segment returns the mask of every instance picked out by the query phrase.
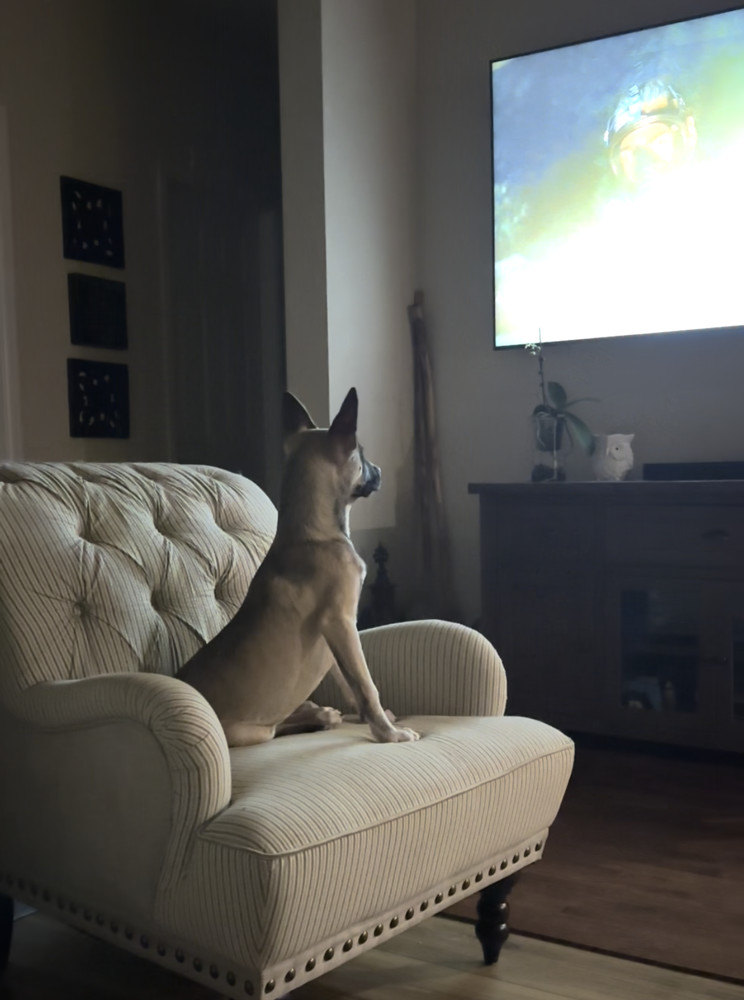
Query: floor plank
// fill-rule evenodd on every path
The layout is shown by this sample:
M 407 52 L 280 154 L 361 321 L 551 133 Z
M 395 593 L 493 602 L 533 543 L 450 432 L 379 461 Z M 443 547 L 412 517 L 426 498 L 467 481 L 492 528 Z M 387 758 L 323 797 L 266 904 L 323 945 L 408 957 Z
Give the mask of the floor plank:
M 291 1000 L 423 1000 L 559 1000 L 744 1000 L 744 987 L 528 938 L 512 935 L 497 966 L 485 967 L 478 960 L 478 949 L 471 924 L 436 916 L 294 992 Z M 35 913 L 16 922 L 11 962 L 0 990 L 1 1000 L 131 1000 L 136 996 L 138 1000 L 215 1000 L 215 992 L 183 979 L 148 962 Z
M 564 802 L 550 834 L 543 860 L 526 871 L 511 896 L 513 928 L 561 941 L 744 981 L 744 808 L 744 761 L 697 759 L 669 752 L 642 752 L 636 748 L 585 746 L 578 744 L 575 769 Z M 453 908 L 460 916 L 475 917 L 472 897 Z

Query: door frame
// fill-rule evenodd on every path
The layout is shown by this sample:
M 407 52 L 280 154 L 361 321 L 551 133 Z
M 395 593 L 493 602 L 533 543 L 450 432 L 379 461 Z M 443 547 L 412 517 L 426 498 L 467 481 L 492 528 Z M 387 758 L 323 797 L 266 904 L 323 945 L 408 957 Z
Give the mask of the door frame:
M 12 211 L 10 169 L 10 154 L 7 112 L 4 106 L 0 106 L 0 461 L 21 459 L 21 430 L 15 299 L 15 276 L 12 231 Z

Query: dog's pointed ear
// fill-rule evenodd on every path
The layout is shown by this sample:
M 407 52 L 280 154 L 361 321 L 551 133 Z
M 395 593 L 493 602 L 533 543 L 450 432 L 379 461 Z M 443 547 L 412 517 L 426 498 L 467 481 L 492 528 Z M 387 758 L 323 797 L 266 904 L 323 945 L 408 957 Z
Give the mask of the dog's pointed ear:
M 293 434 L 303 430 L 316 429 L 316 425 L 303 405 L 292 393 L 285 391 L 283 398 L 283 428 L 284 436 L 288 437 Z
M 329 429 L 329 434 L 347 437 L 355 436 L 357 430 L 358 400 L 357 393 L 355 388 L 351 388 L 347 394 L 340 408 Z

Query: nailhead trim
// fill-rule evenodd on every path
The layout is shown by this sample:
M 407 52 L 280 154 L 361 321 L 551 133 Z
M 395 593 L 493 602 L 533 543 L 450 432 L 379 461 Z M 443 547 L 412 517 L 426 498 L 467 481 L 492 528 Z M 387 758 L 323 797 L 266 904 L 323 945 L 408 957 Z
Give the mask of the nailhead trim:
M 543 842 L 536 842 L 533 848 L 528 846 L 524 848 L 522 854 L 515 853 L 511 857 L 504 858 L 497 864 L 491 865 L 488 869 L 488 876 L 493 877 L 497 871 L 504 871 L 512 864 L 516 864 L 521 860 L 530 857 L 533 850 L 538 853 L 542 850 Z M 465 891 L 471 888 L 472 882 L 481 883 L 485 876 L 483 871 L 479 871 L 470 878 L 464 878 L 460 886 L 452 884 L 447 891 L 447 898 L 457 895 L 458 889 Z M 366 931 L 361 932 L 358 937 L 358 942 L 361 946 L 368 941 L 370 933 L 375 937 L 381 937 L 385 931 L 384 925 L 378 923 L 370 932 Z M 389 930 L 396 930 L 400 924 L 400 916 L 392 916 L 389 921 Z M 323 955 L 323 960 L 327 962 L 333 958 L 335 948 L 329 947 Z M 405 912 L 404 916 L 406 921 L 412 920 L 415 915 L 415 907 L 409 907 Z M 306 962 L 305 969 L 308 973 L 316 968 L 316 960 L 312 958 Z M 353 948 L 353 941 L 349 938 L 342 946 L 341 951 L 347 953 Z M 435 895 L 433 901 L 435 905 L 441 904 L 446 897 L 442 891 Z M 425 898 L 419 905 L 419 910 L 423 913 L 429 908 L 430 900 Z M 293 981 L 285 977 L 286 982 Z
M 523 848 L 521 853 L 515 853 L 488 867 L 488 875 L 491 879 L 498 871 L 505 871 L 509 866 L 540 852 L 545 844 L 539 840 L 534 845 Z M 6 873 L 3 878 L 8 887 L 17 886 L 20 891 L 28 890 L 34 897 L 40 894 L 44 902 L 51 903 L 53 896 L 51 891 L 23 878 Z M 459 887 L 454 883 L 447 891 L 448 899 L 457 894 L 459 888 L 463 891 L 470 889 L 472 882 L 481 883 L 484 878 L 484 871 L 479 871 L 470 878 L 464 878 Z M 378 923 L 369 931 L 361 931 L 357 939 L 359 945 L 366 944 L 371 933 L 374 938 L 380 938 L 385 932 L 384 924 Z M 68 909 L 71 914 L 76 915 L 80 912 L 80 904 L 67 900 L 59 894 L 55 900 L 58 909 Z M 187 959 L 183 948 L 178 947 L 173 950 L 174 960 L 182 965 Z M 336 948 L 330 945 L 323 954 L 323 962 L 331 962 L 336 954 Z M 204 970 L 204 962 L 198 955 L 191 959 L 194 970 L 200 973 Z M 246 996 L 255 995 L 255 985 L 249 980 L 244 980 L 243 988 Z M 317 958 L 311 957 L 304 964 L 305 973 L 313 972 L 317 966 Z M 150 939 L 147 933 L 140 933 L 138 943 L 144 949 L 150 949 Z M 220 978 L 219 967 L 213 963 L 208 966 L 209 975 L 214 981 Z M 237 978 L 234 972 L 229 971 L 224 974 L 225 981 L 232 987 L 236 986 Z M 296 977 L 296 969 L 292 967 L 285 972 L 284 983 L 293 982 Z M 344 940 L 340 950 L 344 953 L 350 952 L 354 946 L 353 938 Z M 111 918 L 108 927 L 113 934 L 119 934 L 120 924 L 117 919 Z M 131 926 L 125 924 L 124 935 L 128 941 L 134 940 L 136 932 Z M 276 979 L 269 979 L 264 986 L 264 993 L 271 994 L 276 987 Z M 168 952 L 167 946 L 159 941 L 155 949 L 159 957 L 165 957 Z M 389 919 L 389 930 L 396 930 L 400 924 L 400 917 L 395 915 Z M 104 914 L 95 913 L 95 923 L 102 928 L 107 924 Z M 433 898 L 434 905 L 439 905 L 445 901 L 445 893 L 440 890 Z M 429 908 L 431 900 L 427 898 L 421 901 L 418 908 L 422 914 Z M 412 920 L 416 912 L 414 907 L 409 907 L 404 914 L 405 921 Z M 84 908 L 82 914 L 85 921 L 93 921 L 94 915 L 90 909 Z

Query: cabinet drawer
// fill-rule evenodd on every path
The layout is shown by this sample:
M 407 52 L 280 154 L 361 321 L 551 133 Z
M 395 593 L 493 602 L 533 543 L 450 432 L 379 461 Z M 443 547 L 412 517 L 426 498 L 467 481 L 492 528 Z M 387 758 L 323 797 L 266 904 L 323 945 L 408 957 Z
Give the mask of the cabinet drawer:
M 527 505 L 505 505 L 496 509 L 492 523 L 496 536 L 495 550 L 499 559 L 513 565 L 538 567 L 545 563 L 558 563 L 563 564 L 592 559 L 597 550 L 597 539 L 594 529 L 596 522 L 593 509 L 586 505 L 553 505 L 543 504 Z
M 719 506 L 644 505 L 636 507 L 608 507 L 606 515 L 606 552 L 608 561 L 615 565 L 660 565 L 711 568 L 731 568 L 739 566 L 744 570 L 744 508 Z

